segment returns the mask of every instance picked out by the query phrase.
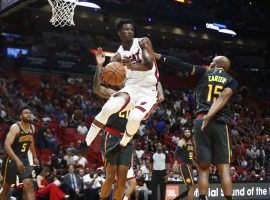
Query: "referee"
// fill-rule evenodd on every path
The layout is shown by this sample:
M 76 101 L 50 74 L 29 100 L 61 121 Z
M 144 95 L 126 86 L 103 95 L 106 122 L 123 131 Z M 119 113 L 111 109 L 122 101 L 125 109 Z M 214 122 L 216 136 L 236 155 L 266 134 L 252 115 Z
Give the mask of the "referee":
M 152 48 L 151 44 L 146 44 L 148 52 L 154 57 L 174 67 L 193 75 L 197 75 L 199 79 L 199 82 L 195 91 L 196 95 L 197 111 L 196 109 L 197 118 L 194 122 L 194 129 L 197 158 L 197 162 L 199 166 L 199 182 L 198 186 L 199 190 L 199 200 L 207 200 L 207 197 L 209 185 L 209 168 L 210 164 L 216 165 L 220 173 L 221 181 L 221 187 L 224 193 L 224 198 L 227 200 L 231 200 L 233 191 L 232 187 L 232 183 L 230 175 L 230 162 L 231 150 L 227 123 L 229 123 L 230 111 L 228 103 L 231 96 L 236 92 L 238 85 L 237 81 L 226 72 L 230 69 L 230 60 L 224 56 L 216 56 L 210 64 L 210 69 L 208 70 L 202 66 L 195 65 L 184 62 L 180 59 L 155 53 Z
M 169 160 L 168 155 L 163 152 L 163 147 L 161 143 L 158 143 L 157 146 L 157 152 L 152 155 L 151 160 L 152 177 L 151 181 L 152 199 L 155 200 L 165 200 L 166 188 L 167 181 L 169 170 Z M 160 190 L 160 198 L 158 198 L 158 187 Z

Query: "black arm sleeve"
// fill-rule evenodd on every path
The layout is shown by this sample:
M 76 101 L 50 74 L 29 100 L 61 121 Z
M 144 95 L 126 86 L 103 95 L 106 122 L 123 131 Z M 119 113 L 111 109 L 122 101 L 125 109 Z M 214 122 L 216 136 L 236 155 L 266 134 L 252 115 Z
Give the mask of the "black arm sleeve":
M 226 87 L 228 87 L 232 89 L 234 94 L 237 90 L 238 86 L 238 82 L 233 78 L 232 79 L 228 84 Z
M 206 70 L 204 67 L 184 62 L 182 59 L 170 56 L 165 55 L 161 55 L 161 56 L 160 60 L 165 63 L 171 66 L 176 69 L 187 72 L 190 74 L 192 73 L 194 66 L 195 68 L 195 73 L 201 76 L 202 72 L 203 73 L 203 75 Z

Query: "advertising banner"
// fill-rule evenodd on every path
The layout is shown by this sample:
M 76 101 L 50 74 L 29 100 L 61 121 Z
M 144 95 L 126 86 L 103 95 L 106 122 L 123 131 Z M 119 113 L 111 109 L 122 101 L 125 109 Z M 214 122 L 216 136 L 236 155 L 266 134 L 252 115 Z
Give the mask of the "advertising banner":
M 233 196 L 238 200 L 263 200 L 270 199 L 270 183 L 264 182 L 241 182 L 237 183 L 233 183 Z M 166 196 L 167 196 L 166 200 L 171 200 L 174 195 L 178 196 L 180 192 L 180 194 L 186 190 L 186 187 L 181 183 L 179 184 L 168 184 L 167 187 Z M 209 198 L 209 200 L 221 200 L 224 195 L 219 183 L 211 183 L 210 186 L 208 194 Z M 196 184 L 196 188 L 194 194 L 195 198 L 199 197 L 199 192 Z

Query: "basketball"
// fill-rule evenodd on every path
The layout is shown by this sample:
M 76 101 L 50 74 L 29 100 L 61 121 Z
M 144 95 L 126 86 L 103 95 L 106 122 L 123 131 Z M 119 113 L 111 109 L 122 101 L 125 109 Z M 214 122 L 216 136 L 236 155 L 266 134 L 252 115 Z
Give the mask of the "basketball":
M 108 64 L 103 68 L 102 74 L 103 80 L 106 84 L 108 84 L 114 86 L 116 86 L 122 84 L 125 79 L 126 75 L 125 66 L 118 62 L 112 62 Z

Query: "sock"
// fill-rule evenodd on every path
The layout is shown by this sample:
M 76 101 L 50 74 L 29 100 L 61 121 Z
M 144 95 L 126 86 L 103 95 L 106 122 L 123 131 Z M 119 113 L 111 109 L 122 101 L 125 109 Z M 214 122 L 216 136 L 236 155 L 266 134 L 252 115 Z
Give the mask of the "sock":
M 227 200 L 232 200 L 233 199 L 232 196 L 225 196 L 223 197 Z
M 124 147 L 128 144 L 128 142 L 133 138 L 133 134 L 132 136 L 127 135 L 126 131 L 120 142 L 120 145 Z
M 121 147 L 122 146 L 126 146 L 128 143 L 133 137 L 136 133 L 139 128 L 141 120 L 145 117 L 145 112 L 144 112 L 139 109 L 135 108 L 130 112 L 128 120 L 126 127 L 126 131 L 123 137 L 120 142 Z
M 85 140 L 88 146 L 90 146 L 93 141 L 94 140 L 101 129 L 102 128 L 100 128 L 94 124 L 92 123 L 90 128 L 88 132 Z
M 123 200 L 127 200 L 130 199 L 126 196 L 124 196 Z
M 200 195 L 199 198 L 199 200 L 208 200 L 208 199 L 206 195 Z

